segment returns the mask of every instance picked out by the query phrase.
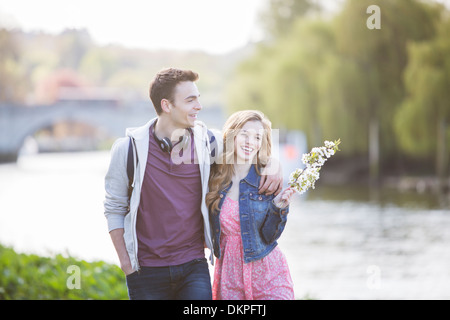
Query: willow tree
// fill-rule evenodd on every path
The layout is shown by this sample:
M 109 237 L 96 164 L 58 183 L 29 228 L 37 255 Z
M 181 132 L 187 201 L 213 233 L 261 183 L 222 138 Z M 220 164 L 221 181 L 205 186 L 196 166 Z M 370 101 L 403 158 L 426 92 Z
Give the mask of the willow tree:
M 236 76 L 231 86 L 230 97 L 231 105 L 259 109 L 266 113 L 277 127 L 301 130 L 305 132 L 308 138 L 308 143 L 312 145 L 322 144 L 323 140 L 320 106 L 319 83 L 322 74 L 326 69 L 326 61 L 328 56 L 334 53 L 334 39 L 330 24 L 322 21 L 315 21 L 299 19 L 288 33 L 271 45 L 261 46 L 254 55 L 239 66 Z
M 435 154 L 436 167 L 436 174 L 442 181 L 448 172 L 450 150 L 449 146 L 450 136 L 450 42 L 450 21 L 446 21 L 440 25 L 439 34 L 432 40 L 420 43 L 410 43 L 408 50 L 410 58 L 404 77 L 408 96 L 402 104 L 395 117 L 396 130 L 401 148 L 413 156 L 426 156 Z
M 260 14 L 260 22 L 264 30 L 269 37 L 276 39 L 290 32 L 293 26 L 299 18 L 303 17 L 312 10 L 318 10 L 320 9 L 314 0 L 267 0 L 266 7 Z
M 0 102 L 17 103 L 23 103 L 25 100 L 29 84 L 25 74 L 24 68 L 21 64 L 20 53 L 20 49 L 13 32 L 2 28 L 0 28 Z
M 393 120 L 396 108 L 404 97 L 404 89 L 402 75 L 407 63 L 407 42 L 412 41 L 417 41 L 429 39 L 435 34 L 435 20 L 439 14 L 439 9 L 417 0 L 348 0 L 336 20 L 335 27 L 337 48 L 344 58 L 352 60 L 361 71 L 357 73 L 363 76 L 352 79 L 357 86 L 364 82 L 368 87 L 364 90 L 368 94 L 366 103 L 356 106 L 368 114 L 367 122 L 369 150 L 370 172 L 372 181 L 377 181 L 379 176 L 379 161 L 396 155 L 397 143 L 394 137 Z M 379 9 L 379 23 L 380 29 L 370 28 L 368 22 L 372 19 L 371 12 L 367 13 L 367 9 L 374 5 Z

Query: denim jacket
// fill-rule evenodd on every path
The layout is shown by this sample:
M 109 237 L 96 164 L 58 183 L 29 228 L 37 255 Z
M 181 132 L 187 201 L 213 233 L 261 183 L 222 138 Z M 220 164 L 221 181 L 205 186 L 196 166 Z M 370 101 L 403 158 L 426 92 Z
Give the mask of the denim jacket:
M 243 247 L 244 262 L 246 263 L 261 259 L 269 254 L 277 245 L 276 241 L 280 236 L 283 231 L 286 224 L 289 207 L 281 209 L 273 204 L 274 195 L 267 196 L 262 194 L 258 194 L 258 188 L 261 178 L 256 171 L 255 165 L 252 165 L 246 178 L 240 181 L 239 192 L 239 212 L 241 231 L 241 236 Z M 210 213 L 210 221 L 212 232 L 212 236 L 214 255 L 219 259 L 221 255 L 220 250 L 220 212 L 227 193 L 233 184 L 231 182 L 220 194 L 219 209 Z

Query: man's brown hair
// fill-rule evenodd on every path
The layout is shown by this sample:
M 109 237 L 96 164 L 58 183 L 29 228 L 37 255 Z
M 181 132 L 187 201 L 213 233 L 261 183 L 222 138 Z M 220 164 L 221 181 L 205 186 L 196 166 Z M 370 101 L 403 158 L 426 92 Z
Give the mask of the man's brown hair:
M 173 68 L 167 68 L 169 69 L 164 69 L 157 73 L 150 85 L 149 94 L 157 114 L 159 115 L 162 113 L 161 100 L 166 98 L 169 102 L 173 103 L 174 90 L 176 86 L 179 82 L 188 81 L 195 82 L 199 78 L 198 74 L 190 70 L 184 70 Z

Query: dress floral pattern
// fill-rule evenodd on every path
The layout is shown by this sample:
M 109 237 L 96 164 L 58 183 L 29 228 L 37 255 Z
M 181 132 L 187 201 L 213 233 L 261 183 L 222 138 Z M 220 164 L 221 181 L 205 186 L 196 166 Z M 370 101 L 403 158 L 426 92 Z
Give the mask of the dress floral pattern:
M 213 295 L 213 300 L 290 300 L 294 299 L 293 284 L 286 259 L 278 246 L 269 254 L 262 259 L 244 264 L 243 257 L 243 249 L 240 231 L 239 210 L 239 202 L 231 199 L 228 196 L 224 201 L 220 215 L 221 231 L 220 244 L 221 258 L 217 260 L 214 272 Z

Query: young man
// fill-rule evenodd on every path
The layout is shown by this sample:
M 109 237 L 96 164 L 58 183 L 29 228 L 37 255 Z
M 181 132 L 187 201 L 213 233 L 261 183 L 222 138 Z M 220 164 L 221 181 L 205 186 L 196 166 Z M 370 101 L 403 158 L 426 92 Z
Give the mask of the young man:
M 204 246 L 211 250 L 212 261 L 212 244 L 208 211 L 205 204 L 205 196 L 207 191 L 211 160 L 211 138 L 205 125 L 196 119 L 202 107 L 199 100 L 200 95 L 195 82 L 199 78 L 195 72 L 170 68 L 163 70 L 157 74 L 150 86 L 150 97 L 157 113 L 157 117 L 141 127 L 127 130 L 127 137 L 117 139 L 112 148 L 110 165 L 105 180 L 106 195 L 104 205 L 109 231 L 120 261 L 120 265 L 126 276 L 130 299 L 212 299 L 211 282 L 207 263 L 204 254 Z M 277 175 L 265 176 L 265 183 L 261 183 L 261 192 L 278 193 L 281 189 L 281 173 L 277 171 Z M 132 193 L 129 197 L 129 181 L 127 172 L 128 154 L 131 140 L 134 163 Z

